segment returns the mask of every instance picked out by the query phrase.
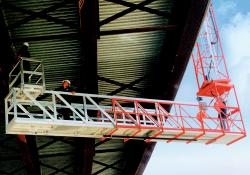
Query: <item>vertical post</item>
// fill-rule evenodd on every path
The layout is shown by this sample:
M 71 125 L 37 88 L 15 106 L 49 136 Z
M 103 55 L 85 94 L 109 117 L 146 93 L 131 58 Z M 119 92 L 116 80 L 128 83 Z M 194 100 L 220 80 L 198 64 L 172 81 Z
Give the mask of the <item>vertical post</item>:
M 198 62 L 200 62 L 200 66 L 202 71 L 203 77 L 203 81 L 207 80 L 206 79 L 206 77 L 203 64 L 202 55 L 200 49 L 199 43 L 196 44 L 198 55 L 197 63 Z M 202 84 L 198 84 L 199 88 L 201 88 Z M 199 76 L 198 78 L 199 74 L 197 74 L 197 78 L 199 82 Z
M 13 89 L 13 97 L 11 98 L 13 98 L 14 112 L 14 118 L 17 119 L 17 106 L 16 95 L 16 91 L 17 90 Z
M 86 121 L 86 123 L 89 119 L 89 115 L 88 117 L 87 109 L 86 98 L 87 97 L 83 96 L 83 103 L 84 113 Z
M 246 134 L 246 132 L 243 120 L 242 115 L 239 104 L 238 98 L 236 92 L 235 87 L 233 87 L 234 94 L 236 99 L 237 106 L 239 110 L 241 125 L 242 123 L 242 127 L 241 130 L 242 128 L 242 132 L 245 136 Z
M 45 79 L 44 68 L 44 62 L 42 59 L 41 63 L 42 69 L 42 83 L 43 89 L 41 90 L 43 90 L 42 94 L 46 89 Z
M 22 92 L 24 88 L 24 76 L 23 63 L 23 59 L 21 58 L 20 68 L 21 76 L 21 85 L 20 85 Z
M 218 65 L 217 61 L 218 57 L 217 58 L 218 54 L 219 53 L 214 52 L 214 50 L 212 44 L 212 34 L 213 36 L 211 29 L 209 31 L 208 25 L 209 25 L 211 21 L 213 26 L 214 25 L 213 21 L 212 16 L 211 17 L 208 13 L 204 21 L 203 27 L 205 28 L 205 32 L 206 40 L 208 46 L 205 48 L 208 49 L 209 54 L 211 54 L 211 62 L 213 65 L 213 67 L 215 70 L 214 69 L 217 80 L 218 79 L 220 78 L 218 74 L 219 70 L 218 72 Z M 209 12 L 211 12 L 210 10 L 211 6 L 210 5 Z M 216 32 L 216 36 L 218 39 L 218 36 Z M 208 19 L 211 18 L 210 20 Z
M 99 26 L 99 4 L 98 0 L 78 0 L 80 17 L 80 33 L 82 45 L 81 55 L 82 59 L 82 68 L 81 77 L 81 90 L 82 90 L 88 93 L 97 94 L 98 92 L 97 69 L 97 42 Z M 93 158 L 95 153 L 95 138 L 85 138 L 83 139 L 75 139 L 76 145 L 77 145 L 76 150 L 76 168 L 74 174 L 79 175 L 90 175 L 92 171 Z
M 117 129 L 118 125 L 117 113 L 116 106 L 116 100 L 114 99 L 112 99 L 112 110 L 114 117 L 115 126 Z
M 217 24 L 215 18 L 214 12 L 212 4 L 211 4 L 209 9 L 211 13 L 211 17 L 213 20 L 213 22 L 216 34 L 218 38 L 219 48 L 221 52 L 224 65 L 227 77 L 227 79 L 230 79 L 229 76 L 226 64 L 226 61 L 224 57 L 224 53 L 222 48 L 222 44 L 221 43 L 218 29 Z
M 135 106 L 135 111 L 137 123 L 138 123 L 138 127 L 141 128 L 141 121 L 139 112 L 138 107 L 138 101 L 136 101 L 134 102 Z M 146 125 L 145 118 L 146 117 L 142 116 L 142 120 L 144 123 L 144 125 Z
M 27 171 L 27 175 L 41 175 L 40 166 L 39 155 L 37 150 L 36 137 L 37 136 L 19 135 L 18 135 L 17 139 L 20 146 L 21 151 L 22 153 L 22 157 L 25 167 Z
M 5 129 L 7 129 L 7 126 L 9 122 L 9 116 L 8 118 L 9 111 L 8 107 L 9 109 L 8 104 L 8 99 L 10 98 L 10 94 L 8 94 L 4 101 L 5 103 Z M 12 91 L 13 93 L 13 90 Z
M 81 19 L 80 20 L 82 25 L 80 30 L 81 36 L 82 46 L 82 50 L 81 54 L 82 58 L 83 66 L 81 74 L 81 80 L 82 78 L 84 84 L 80 84 L 86 92 L 94 94 L 98 93 L 97 69 L 97 42 L 99 26 L 99 4 L 98 0 L 85 0 L 82 8 L 80 12 Z
M 53 108 L 54 112 L 54 118 L 57 119 L 57 115 L 56 104 L 56 100 L 54 92 L 52 95 Z M 45 115 L 44 114 L 44 116 L 45 116 Z

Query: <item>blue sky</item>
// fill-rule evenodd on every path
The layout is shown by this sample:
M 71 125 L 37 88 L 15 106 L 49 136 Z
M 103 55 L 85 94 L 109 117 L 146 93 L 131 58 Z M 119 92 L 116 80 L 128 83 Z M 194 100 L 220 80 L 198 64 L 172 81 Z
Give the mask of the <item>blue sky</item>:
M 185 174 L 196 175 L 250 175 L 250 167 L 249 163 L 250 157 L 250 143 L 249 136 L 229 146 L 217 144 L 212 144 L 208 145 L 200 144 L 170 143 L 158 142 L 144 173 L 144 175 L 181 175 Z M 250 20 L 250 0 L 214 0 L 213 3 L 216 17 L 227 65 L 232 82 L 235 84 L 247 132 L 249 132 L 250 124 L 249 112 L 250 102 Z M 194 102 L 197 88 L 192 64 L 189 64 L 178 92 L 176 99 L 176 101 L 187 101 Z

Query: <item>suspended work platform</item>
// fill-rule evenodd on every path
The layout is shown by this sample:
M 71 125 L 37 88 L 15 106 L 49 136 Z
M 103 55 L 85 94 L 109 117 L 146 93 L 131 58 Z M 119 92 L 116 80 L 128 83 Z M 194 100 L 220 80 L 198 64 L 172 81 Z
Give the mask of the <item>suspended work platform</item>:
M 13 88 L 5 100 L 6 118 L 6 133 L 11 134 L 46 135 L 53 136 L 91 137 L 104 139 L 110 137 L 124 139 L 125 142 L 129 139 L 141 139 L 147 142 L 160 140 L 168 142 L 175 141 L 189 142 L 217 143 L 230 144 L 244 137 L 245 137 L 245 130 L 240 116 L 239 109 L 234 107 L 228 107 L 228 117 L 224 120 L 218 117 L 218 113 L 214 106 L 205 106 L 206 110 L 202 110 L 198 104 L 191 104 L 177 103 L 170 101 L 165 101 L 145 99 L 108 96 L 79 93 L 73 94 L 69 92 L 51 91 L 46 90 L 42 93 L 48 97 L 40 101 L 35 94 L 33 89 Z M 168 112 L 171 106 L 172 110 Z
M 246 134 L 239 107 L 232 107 L 214 103 L 214 105 L 177 103 L 172 101 L 165 101 L 148 99 L 121 97 L 67 92 L 46 90 L 44 76 L 43 62 L 30 59 L 22 58 L 10 73 L 10 92 L 5 99 L 6 134 L 17 134 L 38 135 L 59 136 L 90 137 L 103 139 L 110 138 L 117 138 L 126 140 L 133 139 L 138 139 L 145 140 L 146 142 L 159 140 L 168 142 L 175 141 L 180 141 L 188 143 L 193 142 L 200 142 L 208 144 L 215 143 L 231 144 L 246 136 Z M 23 70 L 25 60 L 30 63 L 31 70 Z M 226 117 L 221 117 L 221 105 L 227 112 Z
M 10 73 L 10 92 L 5 99 L 6 134 L 19 134 L 61 136 L 86 137 L 98 138 L 102 139 L 111 138 L 124 139 L 124 141 L 131 139 L 141 139 L 147 142 L 159 140 L 169 142 L 176 141 L 189 143 L 194 142 L 199 142 L 207 144 L 214 143 L 231 144 L 246 136 L 246 133 L 235 89 L 229 77 L 212 8 L 210 8 L 208 14 L 204 20 L 203 27 L 196 42 L 192 56 L 198 89 L 197 95 L 199 100 L 196 104 L 146 99 L 110 96 L 56 91 L 52 91 L 46 90 L 43 65 L 41 61 L 23 58 L 19 62 Z M 23 70 L 25 62 L 32 63 L 29 70 Z

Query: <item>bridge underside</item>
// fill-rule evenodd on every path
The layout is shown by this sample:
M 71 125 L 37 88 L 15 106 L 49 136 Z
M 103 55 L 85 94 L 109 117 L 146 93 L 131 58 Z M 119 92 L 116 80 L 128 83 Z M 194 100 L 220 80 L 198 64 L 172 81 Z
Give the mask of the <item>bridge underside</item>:
M 94 174 L 122 174 L 126 175 L 133 174 L 142 174 L 155 146 L 154 142 L 147 143 L 143 140 L 129 140 L 125 143 L 123 139 L 113 139 L 109 137 L 102 140 L 90 138 L 35 136 L 22 135 L 14 136 L 5 134 L 3 100 L 8 91 L 8 74 L 15 60 L 14 54 L 25 40 L 30 43 L 30 51 L 32 58 L 42 59 L 45 65 L 45 69 L 47 89 L 53 89 L 58 86 L 63 79 L 70 79 L 78 88 L 79 92 L 160 99 L 173 100 L 176 94 L 185 70 L 203 18 L 210 0 L 202 0 L 198 1 L 192 0 L 179 1 L 169 0 L 122 1 L 106 0 L 87 0 L 78 2 L 65 0 L 32 0 L 28 1 L 8 0 L 0 0 L 0 39 L 1 75 L 4 75 L 1 82 L 1 119 L 0 158 L 0 174 Z M 25 127 L 27 134 L 32 131 Z M 68 125 L 59 121 L 60 125 Z

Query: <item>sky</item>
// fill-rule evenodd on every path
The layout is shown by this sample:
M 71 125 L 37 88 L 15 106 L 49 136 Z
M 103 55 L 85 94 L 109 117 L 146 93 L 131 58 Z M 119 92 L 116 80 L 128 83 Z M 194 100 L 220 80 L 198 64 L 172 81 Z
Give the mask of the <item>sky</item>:
M 247 137 L 229 146 L 218 144 L 212 144 L 208 145 L 197 143 L 188 144 L 184 143 L 176 143 L 172 142 L 168 144 L 164 142 L 158 142 L 146 168 L 143 175 L 181 175 L 185 174 L 190 175 L 250 175 L 250 138 L 248 135 Z M 232 81 L 236 88 L 243 117 L 247 133 L 250 131 L 250 111 L 248 110 L 250 105 L 250 21 L 250 0 L 213 0 L 214 9 L 223 49 L 229 72 Z M 177 96 L 175 100 L 177 101 L 194 102 L 197 89 L 192 63 L 190 62 L 188 66 L 178 92 Z

